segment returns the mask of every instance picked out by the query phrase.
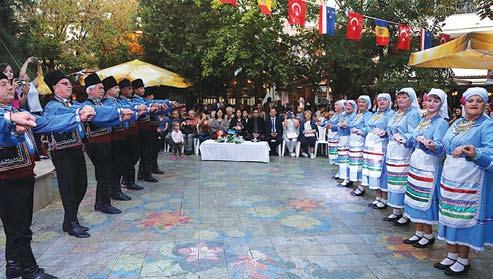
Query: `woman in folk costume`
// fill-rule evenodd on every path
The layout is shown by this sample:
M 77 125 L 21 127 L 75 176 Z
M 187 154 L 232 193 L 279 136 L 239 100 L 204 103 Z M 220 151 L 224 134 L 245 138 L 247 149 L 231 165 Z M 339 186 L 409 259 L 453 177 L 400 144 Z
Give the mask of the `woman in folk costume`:
M 465 273 L 471 268 L 468 257 L 471 248 L 477 251 L 483 250 L 485 246 L 493 246 L 493 122 L 484 114 L 488 99 L 488 92 L 483 88 L 468 88 L 464 93 L 461 101 L 463 105 L 464 117 L 455 121 L 448 130 L 441 144 L 434 146 L 437 153 L 446 155 L 441 178 L 439 201 L 439 220 L 438 239 L 447 241 L 448 255 L 444 260 L 434 265 L 435 268 L 442 269 L 448 275 L 457 275 Z
M 335 103 L 334 109 L 336 113 L 331 117 L 327 126 L 328 130 L 328 134 L 329 156 L 329 164 L 336 164 L 338 155 L 337 152 L 337 148 L 339 139 L 338 130 L 338 124 L 344 113 L 344 106 L 345 100 L 340 100 Z M 337 174 L 333 178 L 339 178 Z
M 359 196 L 363 195 L 365 191 L 364 186 L 368 186 L 368 179 L 362 180 L 362 175 L 363 155 L 365 139 L 366 135 L 363 131 L 371 118 L 372 114 L 369 110 L 371 106 L 371 98 L 367 95 L 362 95 L 357 99 L 358 113 L 354 119 L 350 124 L 351 133 L 349 139 L 349 174 L 351 182 L 362 182 L 355 190 L 350 193 L 354 196 Z
M 448 112 L 447 97 L 446 93 L 439 89 L 431 89 L 424 100 L 426 108 L 425 116 L 418 125 L 414 132 L 412 137 L 406 142 L 406 146 L 415 149 L 411 156 L 405 197 L 404 201 L 405 203 L 404 216 L 416 224 L 416 234 L 410 238 L 403 241 L 406 244 L 410 244 L 417 248 L 425 248 L 434 244 L 435 240 L 432 231 L 432 225 L 438 224 L 438 191 L 436 191 L 440 184 L 440 176 L 443 156 L 437 154 L 435 146 L 442 144 L 442 140 L 448 129 L 448 124 L 446 120 L 448 117 Z
M 386 132 L 388 123 L 393 117 L 394 113 L 392 109 L 392 100 L 390 94 L 386 93 L 380 93 L 377 97 L 377 112 L 375 112 L 367 124 L 367 127 L 362 131 L 366 134 L 364 154 L 364 163 L 362 171 L 363 176 L 363 180 L 368 180 L 369 188 L 376 191 L 376 200 L 367 205 L 375 209 L 385 209 L 387 206 L 387 180 L 385 164 L 385 156 L 389 139 Z
M 338 187 L 351 187 L 353 183 L 349 181 L 349 143 L 350 129 L 349 125 L 354 119 L 356 115 L 357 103 L 353 100 L 349 100 L 344 103 L 344 114 L 341 119 L 338 125 L 339 142 L 338 143 L 338 159 L 337 159 L 339 167 L 339 179 L 344 180 L 338 184 Z
M 410 158 L 413 151 L 413 149 L 405 145 L 411 138 L 414 131 L 421 119 L 415 91 L 411 88 L 403 88 L 397 94 L 396 99 L 398 106 L 398 110 L 388 124 L 387 129 L 387 133 L 389 137 L 389 143 L 387 147 L 386 159 L 385 160 L 387 175 L 388 199 L 388 203 L 393 209 L 392 214 L 382 220 L 394 222 L 394 226 L 399 226 L 409 224 L 409 219 L 403 217 L 404 199 L 406 189 Z

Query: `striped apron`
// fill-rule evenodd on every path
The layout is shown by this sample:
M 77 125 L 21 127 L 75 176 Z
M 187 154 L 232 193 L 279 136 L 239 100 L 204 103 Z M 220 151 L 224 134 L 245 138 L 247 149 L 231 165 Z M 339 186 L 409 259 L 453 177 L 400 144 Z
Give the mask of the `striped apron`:
M 331 164 L 335 164 L 337 163 L 338 155 L 338 148 L 339 136 L 337 131 L 333 131 L 330 129 L 328 129 L 328 133 L 327 138 L 328 136 L 329 156 L 329 163 Z
M 483 185 L 484 173 L 485 171 L 474 163 L 462 158 L 454 158 L 450 155 L 447 155 L 444 165 L 440 186 L 439 209 L 439 222 L 444 225 L 453 228 L 467 228 L 475 226 L 480 212 L 481 200 L 481 193 Z
M 360 174 L 362 170 L 363 160 L 363 155 L 365 140 L 363 136 L 355 134 L 356 133 L 351 133 L 349 140 L 349 171 L 350 181 L 356 182 L 361 180 Z
M 381 138 L 372 132 L 369 132 L 366 138 L 363 156 L 364 160 L 362 168 L 362 175 L 371 178 L 380 178 L 382 174 L 383 169 L 384 159 L 386 148 L 387 143 L 385 138 Z M 376 190 L 377 188 L 370 185 L 370 189 Z
M 410 148 L 406 148 L 404 145 L 400 144 L 393 140 L 391 140 L 388 145 L 387 150 L 386 166 L 387 170 L 387 180 L 388 188 L 389 192 L 398 193 L 405 193 L 406 189 L 410 158 L 413 150 Z
M 405 204 L 415 209 L 425 211 L 429 209 L 432 203 L 435 188 L 435 184 L 438 173 L 438 169 L 440 161 L 438 156 L 425 153 L 422 149 L 417 148 L 413 153 L 410 160 L 409 174 L 407 180 L 405 200 Z

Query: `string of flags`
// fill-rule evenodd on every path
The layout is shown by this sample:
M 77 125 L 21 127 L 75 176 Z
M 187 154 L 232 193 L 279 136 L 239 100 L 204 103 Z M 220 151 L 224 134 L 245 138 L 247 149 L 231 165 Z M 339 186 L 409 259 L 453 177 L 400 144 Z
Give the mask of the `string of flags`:
M 390 43 L 390 37 L 389 24 L 394 24 L 398 25 L 397 40 L 397 50 L 408 51 L 411 49 L 411 44 L 413 31 L 411 26 L 402 23 L 398 23 L 360 14 L 355 12 L 349 12 L 347 18 L 346 39 L 354 41 L 361 41 L 365 18 L 373 19 L 375 26 L 375 35 L 376 45 L 384 47 Z M 304 27 L 306 20 L 306 4 L 319 5 L 319 13 L 318 28 L 319 34 L 324 35 L 335 36 L 336 24 L 336 12 L 335 1 L 331 1 L 327 4 L 319 4 L 305 0 L 288 0 L 288 22 L 292 25 L 298 25 Z M 432 32 L 423 28 L 419 28 L 420 42 L 420 49 L 424 50 L 433 47 L 433 36 Z M 257 0 L 261 14 L 272 15 L 273 0 Z M 451 40 L 450 35 L 441 33 L 439 36 L 440 45 Z M 228 4 L 236 7 L 238 5 L 237 0 L 219 0 L 223 4 Z

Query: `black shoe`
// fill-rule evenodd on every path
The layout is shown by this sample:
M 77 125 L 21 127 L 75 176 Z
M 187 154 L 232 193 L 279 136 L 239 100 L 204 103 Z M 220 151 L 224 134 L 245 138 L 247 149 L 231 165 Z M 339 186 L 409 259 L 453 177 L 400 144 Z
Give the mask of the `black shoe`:
M 77 224 L 82 230 L 86 231 L 86 232 L 90 230 L 90 228 L 85 226 L 80 225 L 80 224 L 78 221 Z
M 433 266 L 435 268 L 441 270 L 445 270 L 452 266 L 456 261 L 456 260 L 446 257 L 450 260 L 455 262 L 449 265 L 445 265 L 440 263 L 442 262 L 434 263 Z
M 142 190 L 145 188 L 135 183 L 128 183 L 128 185 L 126 187 L 127 189 L 132 190 Z
M 153 176 L 149 174 L 149 175 L 143 177 L 143 180 L 147 182 L 150 182 L 155 183 L 160 181 L 154 177 Z
M 422 238 L 416 235 L 413 236 L 413 237 L 406 239 L 403 240 L 403 242 L 404 244 L 413 245 L 413 244 L 418 242 L 418 241 Z M 417 238 L 416 240 L 412 240 L 410 239 L 414 237 L 418 237 Z
M 119 192 L 117 193 L 111 194 L 111 198 L 115 200 L 126 201 L 132 200 L 131 199 L 131 197 L 121 192 Z
M 395 220 L 393 224 L 395 226 L 403 226 L 408 225 L 412 222 L 410 220 L 401 216 L 402 218 L 406 219 L 406 222 L 405 223 L 401 223 L 397 221 L 401 218 Z
M 48 274 L 43 271 L 45 270 L 40 268 L 36 265 L 34 266 L 29 268 L 23 269 L 21 273 L 22 275 L 22 279 L 57 279 L 57 277 Z
M 416 242 L 412 244 L 415 248 L 427 248 L 428 246 L 432 246 L 435 242 L 435 237 L 431 238 L 433 239 L 428 239 L 428 242 L 425 244 L 424 245 L 419 243 L 419 241 Z M 425 236 L 424 238 L 426 238 Z
M 354 196 L 363 196 L 365 194 L 365 190 L 361 191 L 361 189 L 359 193 L 354 192 L 356 191 L 351 191 L 351 195 Z
M 164 174 L 164 172 L 158 168 L 154 169 L 153 169 L 150 171 L 154 174 Z
M 464 269 L 462 271 L 458 272 L 453 271 L 450 267 L 444 270 L 444 274 L 448 276 L 453 276 L 451 277 L 460 276 L 465 274 L 471 269 L 471 265 L 470 264 L 466 265 L 461 264 L 460 262 L 456 261 L 456 263 L 458 263 L 464 266 Z
M 381 207 L 378 206 L 378 204 L 376 204 L 371 207 L 374 209 L 378 209 L 379 210 L 387 208 L 387 204 L 383 204 L 385 205 Z
M 138 180 L 140 181 L 144 180 L 144 175 L 139 173 L 137 177 Z
M 120 182 L 121 185 L 126 186 L 127 184 L 127 179 L 123 177 L 121 177 Z
M 77 238 L 86 238 L 90 237 L 90 234 L 86 231 L 85 231 L 75 222 L 74 222 L 63 228 L 63 230 L 69 234 L 69 235 L 74 236 Z
M 382 220 L 385 221 L 390 222 L 394 222 L 402 217 L 402 215 L 396 215 L 396 217 L 390 218 L 388 216 L 383 218 Z
M 95 206 L 95 210 L 103 213 L 110 214 L 120 214 L 121 212 L 122 211 L 118 209 L 110 204 L 103 205 L 99 204 L 96 204 Z
M 71 226 L 70 224 L 66 225 L 68 224 L 63 224 L 62 226 L 63 232 L 68 232 L 69 229 L 70 231 Z M 86 232 L 90 230 L 88 227 L 80 225 L 78 221 L 76 222 L 75 222 L 81 229 L 82 230 Z
M 376 203 L 374 204 L 372 201 L 370 204 L 369 202 L 367 206 L 370 207 L 374 207 L 372 206 L 376 205 Z
M 334 180 L 340 180 L 340 178 L 335 176 L 334 174 L 332 177 Z

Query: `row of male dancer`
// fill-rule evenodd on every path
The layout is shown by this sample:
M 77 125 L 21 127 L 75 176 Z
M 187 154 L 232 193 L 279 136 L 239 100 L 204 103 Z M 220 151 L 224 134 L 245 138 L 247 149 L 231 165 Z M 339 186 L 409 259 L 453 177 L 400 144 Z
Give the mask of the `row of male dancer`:
M 132 81 L 123 80 L 118 83 L 112 76 L 102 80 L 94 73 L 85 78 L 85 89 L 88 97 L 82 102 L 73 102 L 72 97 L 72 82 L 60 71 L 52 71 L 43 78 L 53 93 L 53 99 L 46 104 L 44 116 L 35 116 L 25 112 L 20 112 L 11 106 L 14 95 L 14 85 L 0 72 L 0 215 L 6 236 L 6 278 L 51 279 L 56 277 L 45 273 L 43 269 L 38 267 L 31 248 L 32 232 L 30 228 L 33 214 L 34 180 L 34 158 L 36 151 L 33 134 L 43 134 L 49 137 L 52 159 L 56 169 L 58 184 L 64 209 L 63 230 L 70 235 L 80 238 L 90 237 L 89 228 L 81 225 L 77 217 L 80 204 L 87 190 L 87 176 L 83 145 L 95 167 L 97 184 L 95 210 L 110 214 L 117 214 L 122 212 L 111 205 L 111 199 L 128 200 L 132 198 L 122 193 L 121 182 L 129 189 L 140 190 L 144 188 L 135 183 L 135 165 L 140 160 L 139 177 L 150 182 L 158 182 L 150 173 L 162 173 L 157 167 L 156 129 L 158 125 L 156 115 L 169 112 L 171 104 L 168 100 L 149 100 L 145 98 L 144 82 L 140 79 Z

